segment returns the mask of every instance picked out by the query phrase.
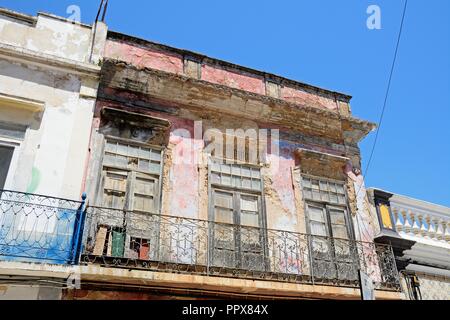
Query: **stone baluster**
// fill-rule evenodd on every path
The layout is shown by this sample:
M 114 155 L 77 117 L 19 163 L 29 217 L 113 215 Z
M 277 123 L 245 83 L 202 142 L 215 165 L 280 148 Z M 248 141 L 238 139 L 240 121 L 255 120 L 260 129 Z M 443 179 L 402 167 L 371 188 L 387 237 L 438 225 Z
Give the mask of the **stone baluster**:
M 444 236 L 443 222 L 444 221 L 439 218 L 437 218 L 435 219 L 436 223 L 436 239 L 441 240 L 443 240 Z
M 409 211 L 402 210 L 402 216 L 404 216 L 404 229 L 405 233 L 411 233 L 412 231 L 412 219 L 411 212 Z
M 423 237 L 428 238 L 429 238 L 428 231 L 429 227 L 429 223 L 427 221 L 426 214 L 421 214 L 420 216 L 421 224 L 420 233 Z
M 447 220 L 445 223 L 445 228 L 444 237 L 445 241 L 450 242 L 450 220 Z
M 414 212 L 410 212 L 412 223 L 412 233 L 415 235 L 419 235 L 420 231 L 421 223 L 421 215 L 419 214 L 415 214 Z
M 397 231 L 398 232 L 403 231 L 403 218 L 400 212 L 396 207 L 394 210 L 393 208 L 393 212 L 395 220 L 395 227 Z
M 431 216 L 428 216 L 427 218 L 427 222 L 429 225 L 428 235 L 430 239 L 434 239 L 435 237 L 436 230 L 433 219 L 432 220 Z

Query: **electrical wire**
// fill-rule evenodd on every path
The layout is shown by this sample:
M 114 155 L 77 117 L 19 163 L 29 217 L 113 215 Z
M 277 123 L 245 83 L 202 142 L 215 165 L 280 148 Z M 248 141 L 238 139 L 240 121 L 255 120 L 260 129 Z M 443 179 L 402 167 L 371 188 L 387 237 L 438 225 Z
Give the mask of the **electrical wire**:
M 382 110 L 378 124 L 375 138 L 369 159 L 365 170 L 364 177 L 366 178 L 368 174 L 371 163 L 374 155 L 378 140 L 381 127 L 383 122 L 390 90 L 393 74 L 395 67 L 396 62 L 401 38 L 408 4 L 408 0 L 405 0 L 401 22 L 398 36 L 395 50 L 393 60 L 391 67 L 390 72 L 387 88 L 383 105 Z M 356 199 L 358 197 L 359 193 L 362 189 L 363 183 L 362 183 L 356 195 Z

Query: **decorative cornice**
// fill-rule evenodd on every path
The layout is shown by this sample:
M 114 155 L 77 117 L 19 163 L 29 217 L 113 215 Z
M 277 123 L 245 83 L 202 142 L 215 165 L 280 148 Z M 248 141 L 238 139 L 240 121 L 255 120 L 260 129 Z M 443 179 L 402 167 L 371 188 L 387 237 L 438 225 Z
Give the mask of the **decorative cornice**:
M 96 65 L 86 63 L 63 58 L 15 46 L 2 43 L 0 43 L 0 57 L 7 60 L 34 65 L 47 69 L 59 70 L 82 76 L 95 78 L 99 78 L 101 67 Z

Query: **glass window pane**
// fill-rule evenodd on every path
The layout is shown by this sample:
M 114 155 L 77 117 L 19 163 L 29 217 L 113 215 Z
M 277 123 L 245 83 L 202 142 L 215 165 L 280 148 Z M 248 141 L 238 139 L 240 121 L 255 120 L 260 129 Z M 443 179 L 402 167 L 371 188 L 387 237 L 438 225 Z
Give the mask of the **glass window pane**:
M 251 177 L 251 172 L 250 168 L 244 167 L 241 168 L 242 176 L 247 177 Z
M 151 153 L 151 160 L 153 160 L 157 162 L 160 162 L 161 160 L 161 151 L 159 150 L 152 150 Z
M 312 197 L 312 193 L 310 189 L 305 189 L 304 192 L 304 197 L 307 199 L 311 199 Z
M 140 152 L 139 147 L 133 146 L 128 146 L 129 156 L 132 157 L 139 157 Z
M 325 222 L 324 210 L 321 208 L 316 207 L 312 206 L 308 206 L 308 213 L 310 220 L 312 220 L 321 222 Z
M 336 238 L 344 239 L 348 239 L 348 234 L 347 229 L 345 225 L 334 225 L 333 223 L 332 227 L 333 237 Z
M 250 197 L 242 196 L 241 199 L 241 208 L 239 208 L 243 211 L 250 211 L 257 212 L 258 210 L 258 200 L 259 199 Z
M 336 185 L 337 184 L 331 183 L 330 182 L 329 187 L 330 192 L 336 193 L 337 192 Z
M 147 180 L 139 178 L 137 178 L 135 184 L 135 193 L 137 193 L 145 195 L 152 195 L 154 194 L 155 182 L 154 180 Z
M 154 200 L 152 196 L 147 197 L 143 196 L 135 195 L 134 200 L 134 210 L 142 211 L 147 212 L 154 212 Z
M 218 173 L 212 172 L 211 175 L 211 183 L 218 184 L 220 183 L 220 175 Z
M 213 171 L 220 172 L 220 164 L 216 162 L 212 162 L 211 166 L 211 170 Z
M 6 181 L 11 161 L 13 156 L 14 150 L 12 147 L 0 146 L 0 190 L 2 190 Z
M 256 190 L 260 190 L 261 188 L 261 184 L 259 180 L 253 180 L 252 183 L 252 189 Z
M 311 233 L 312 235 L 323 236 L 327 236 L 326 227 L 327 226 L 323 223 L 318 222 L 314 221 L 311 221 L 310 223 Z
M 331 223 L 334 224 L 338 224 L 345 225 L 346 223 L 345 217 L 345 213 L 344 211 L 332 209 L 331 211 L 330 209 L 330 215 Z
M 233 224 L 233 210 L 222 208 L 216 207 L 215 210 L 215 222 L 222 223 Z
M 104 188 L 110 190 L 125 192 L 126 190 L 127 180 L 126 182 L 127 177 L 119 174 L 107 173 L 106 177 L 105 178 L 105 184 Z
M 240 176 L 241 174 L 240 167 L 236 166 L 232 166 L 232 174 L 235 175 Z
M 228 193 L 215 192 L 215 197 L 214 202 L 215 206 L 219 206 L 221 207 L 233 209 L 233 195 Z
M 251 189 L 251 179 L 247 178 L 243 178 L 242 181 L 242 186 L 243 188 L 247 188 Z
M 311 187 L 311 183 L 309 179 L 305 178 L 303 178 L 303 186 L 307 188 L 310 188 Z
M 231 169 L 229 165 L 225 164 L 221 164 L 221 171 L 222 173 L 231 174 Z
M 105 151 L 113 153 L 116 153 L 117 151 L 117 144 L 112 142 L 107 142 L 106 144 Z
M 119 144 L 121 143 L 117 144 L 117 153 L 118 153 L 125 156 L 128 155 L 128 146 L 123 144 Z
M 321 197 L 322 201 L 328 201 L 326 202 L 330 201 L 329 197 L 329 193 L 327 192 L 321 192 Z
M 115 156 L 111 154 L 105 154 L 104 159 L 104 165 L 114 166 L 115 164 Z
M 336 194 L 330 194 L 330 202 L 334 203 L 338 203 L 338 199 Z
M 151 152 L 150 149 L 145 148 L 141 148 L 140 150 L 139 157 L 142 158 L 147 159 L 149 160 L 151 156 L 150 155 Z
M 259 216 L 257 213 L 249 212 L 241 212 L 241 225 L 245 226 L 258 227 L 259 227 Z
M 312 199 L 315 200 L 319 200 L 319 201 L 321 200 L 321 196 L 319 191 L 313 190 L 313 195 Z
M 106 191 L 103 198 L 103 206 L 110 208 L 122 209 L 124 208 L 125 200 L 125 193 L 119 193 L 110 191 Z
M 139 159 L 139 162 L 138 169 L 144 171 L 149 171 L 150 167 L 150 163 L 149 160 L 147 160 Z
M 232 186 L 239 188 L 241 187 L 241 178 L 238 176 L 232 176 Z
M 231 185 L 231 177 L 230 175 L 226 175 L 222 174 L 222 176 L 221 183 L 225 185 Z
M 128 165 L 128 158 L 124 156 L 118 155 L 115 158 L 115 166 L 124 167 L 125 169 Z
M 312 182 L 311 180 L 311 185 L 312 189 L 317 190 L 319 190 L 319 184 L 317 180 L 313 180 Z
M 255 178 L 259 179 L 260 177 L 260 170 L 258 169 L 252 169 L 252 177 Z
M 158 174 L 160 173 L 161 167 L 160 163 L 151 162 L 149 165 L 149 172 L 155 173 Z

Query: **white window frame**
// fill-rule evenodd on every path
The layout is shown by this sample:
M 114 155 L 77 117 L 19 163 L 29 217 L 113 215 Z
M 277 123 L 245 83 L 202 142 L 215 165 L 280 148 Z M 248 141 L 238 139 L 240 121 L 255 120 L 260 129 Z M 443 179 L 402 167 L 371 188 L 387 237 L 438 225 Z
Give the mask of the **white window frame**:
M 13 185 L 14 177 L 18 164 L 19 157 L 22 145 L 22 141 L 17 139 L 8 138 L 6 137 L 0 136 L 0 144 L 1 146 L 13 148 L 13 153 L 9 167 L 7 175 L 3 189 L 7 190 L 16 191 L 14 190 L 10 190 L 13 189 Z

